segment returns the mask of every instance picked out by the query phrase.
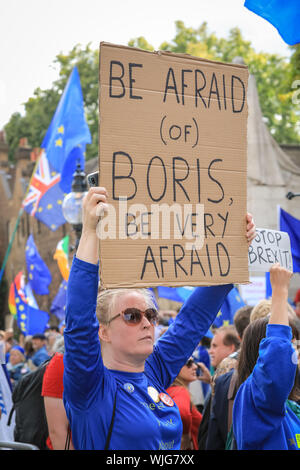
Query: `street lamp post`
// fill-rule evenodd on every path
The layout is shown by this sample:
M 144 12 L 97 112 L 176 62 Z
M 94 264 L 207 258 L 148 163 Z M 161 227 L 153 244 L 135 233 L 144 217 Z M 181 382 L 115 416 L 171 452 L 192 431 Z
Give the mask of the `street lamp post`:
M 288 192 L 286 195 L 287 199 L 291 200 L 292 199 L 295 197 L 300 196 L 300 193 L 296 193 L 296 194 L 292 192 Z
M 71 192 L 65 196 L 62 206 L 62 211 L 64 216 L 68 223 L 72 225 L 76 236 L 75 249 L 76 250 L 78 246 L 82 230 L 82 202 L 84 197 L 87 193 L 87 188 L 88 188 L 85 174 L 81 167 L 80 163 L 77 163 L 76 169 L 73 175 L 73 179 L 72 183 Z

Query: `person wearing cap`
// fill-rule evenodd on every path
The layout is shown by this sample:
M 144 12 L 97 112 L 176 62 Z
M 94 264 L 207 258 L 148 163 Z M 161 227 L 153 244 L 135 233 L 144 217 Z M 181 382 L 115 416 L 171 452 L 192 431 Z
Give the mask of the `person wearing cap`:
M 153 298 L 148 289 L 110 289 L 98 291 L 99 245 L 96 229 L 99 219 L 99 211 L 107 201 L 106 188 L 92 187 L 83 200 L 82 232 L 77 251 L 73 261 L 68 282 L 66 313 L 63 398 L 67 416 L 71 426 L 73 444 L 76 450 L 164 450 L 181 449 L 182 424 L 178 408 L 166 391 L 178 374 L 213 321 L 232 285 L 222 285 L 197 288 L 184 304 L 173 323 L 154 345 L 154 331 L 157 315 Z M 247 238 L 249 243 L 255 236 L 255 226 L 250 214 L 247 218 Z
M 38 333 L 40 334 L 34 334 L 32 337 L 32 346 L 34 350 L 34 353 L 31 358 L 32 363 L 37 367 L 45 361 L 50 358 L 46 346 L 46 337 L 44 334 Z
M 13 389 L 17 382 L 25 375 L 31 371 L 26 364 L 26 359 L 24 353 L 24 349 L 18 345 L 13 345 L 10 351 L 9 360 L 7 367 L 8 373 Z

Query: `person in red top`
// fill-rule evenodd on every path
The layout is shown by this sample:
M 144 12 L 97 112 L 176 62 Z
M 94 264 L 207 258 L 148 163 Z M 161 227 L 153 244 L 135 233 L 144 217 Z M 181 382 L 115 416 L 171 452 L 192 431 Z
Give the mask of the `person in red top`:
M 294 302 L 295 306 L 299 301 L 300 303 L 300 288 L 299 288 L 296 293 L 295 295 Z
M 181 450 L 198 450 L 198 431 L 202 419 L 202 415 L 192 403 L 190 393 L 188 389 L 188 385 L 197 379 L 196 371 L 198 367 L 193 358 L 190 358 L 182 368 L 179 374 L 171 386 L 165 391 L 172 397 L 179 409 L 183 426 L 183 431 L 181 443 Z
M 68 421 L 63 402 L 63 373 L 64 369 L 63 358 L 63 353 L 56 352 L 47 366 L 44 374 L 41 394 L 44 398 L 45 409 L 49 432 L 49 436 L 46 442 L 47 445 L 50 450 L 64 450 L 68 431 Z M 72 442 L 71 440 L 70 443 L 69 450 L 74 449 Z

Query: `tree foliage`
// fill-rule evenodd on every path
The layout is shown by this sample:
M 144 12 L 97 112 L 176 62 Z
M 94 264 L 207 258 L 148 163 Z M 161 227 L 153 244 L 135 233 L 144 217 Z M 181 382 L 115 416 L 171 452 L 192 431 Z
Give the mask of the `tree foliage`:
M 158 49 L 179 53 L 184 53 L 208 59 L 226 62 L 232 62 L 236 56 L 241 56 L 248 67 L 249 72 L 255 76 L 263 115 L 271 133 L 278 143 L 293 144 L 300 144 L 299 118 L 300 112 L 299 105 L 293 103 L 292 96 L 293 92 L 292 83 L 300 79 L 300 46 L 291 48 L 292 53 L 290 59 L 278 55 L 255 51 L 250 42 L 244 39 L 238 27 L 231 29 L 227 38 L 220 38 L 213 32 L 209 31 L 207 23 L 203 23 L 197 28 L 186 27 L 182 21 L 177 21 L 175 38 L 171 41 L 164 41 Z M 27 137 L 30 145 L 34 147 L 39 147 L 47 130 L 69 76 L 74 66 L 78 67 L 83 94 L 87 121 L 92 135 L 92 144 L 87 146 L 87 159 L 96 156 L 98 152 L 98 71 L 99 61 L 98 50 L 92 50 L 90 44 L 84 47 L 78 44 L 67 54 L 58 54 L 53 62 L 59 67 L 59 76 L 50 89 L 46 90 L 36 89 L 33 96 L 24 104 L 26 114 L 14 113 L 5 127 L 6 134 L 10 150 L 10 158 L 13 158 L 14 152 L 21 137 Z M 129 40 L 128 45 L 150 51 L 155 49 L 143 36 Z
M 61 53 L 57 55 L 54 61 L 59 67 L 59 76 L 50 89 L 46 90 L 36 89 L 33 96 L 24 104 L 25 112 L 24 117 L 19 113 L 14 113 L 5 127 L 5 131 L 10 150 L 9 158 L 13 159 L 14 152 L 18 145 L 20 138 L 27 137 L 29 144 L 33 147 L 40 147 L 44 137 L 48 128 L 68 79 L 75 64 L 78 69 L 84 100 L 84 104 L 87 122 L 89 126 L 92 137 L 92 144 L 88 145 L 86 151 L 88 159 L 98 154 L 98 72 L 99 62 L 98 51 L 92 50 L 90 44 L 83 48 L 79 43 L 66 55 Z
M 198 29 L 187 28 L 182 21 L 176 21 L 176 37 L 170 42 L 164 42 L 159 49 L 180 53 L 185 53 L 211 60 L 219 60 L 223 62 L 232 62 L 235 57 L 242 57 L 249 70 L 255 77 L 263 116 L 272 135 L 281 144 L 300 144 L 300 133 L 299 128 L 300 108 L 292 100 L 293 91 L 292 82 L 300 78 L 300 46 L 295 47 L 290 59 L 278 55 L 255 51 L 250 42 L 243 39 L 240 29 L 236 27 L 230 30 L 228 38 L 219 38 L 213 33 L 209 33 L 206 21 Z

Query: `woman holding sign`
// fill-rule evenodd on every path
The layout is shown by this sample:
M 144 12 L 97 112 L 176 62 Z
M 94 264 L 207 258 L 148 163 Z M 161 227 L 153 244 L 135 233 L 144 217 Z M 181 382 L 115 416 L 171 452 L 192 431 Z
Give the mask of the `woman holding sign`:
M 96 233 L 100 203 L 104 208 L 107 201 L 106 188 L 92 187 L 83 201 L 83 229 L 78 249 L 73 261 L 68 284 L 65 337 L 64 376 L 64 402 L 72 433 L 72 440 L 76 449 L 159 450 L 180 449 L 182 424 L 177 406 L 165 391 L 171 384 L 213 321 L 232 285 L 198 287 L 185 303 L 171 326 L 154 347 L 154 327 L 157 317 L 155 306 L 147 289 L 115 289 L 98 292 L 99 240 Z M 250 243 L 256 234 L 252 216 L 247 214 L 247 238 Z
M 296 402 L 300 399 L 297 370 L 298 357 L 292 343 L 293 335 L 298 336 L 299 332 L 289 320 L 288 305 L 288 292 L 289 284 L 292 273 L 276 263 L 270 270 L 270 279 L 272 287 L 272 303 L 270 315 L 253 321 L 245 330 L 239 358 L 238 373 L 238 382 L 240 386 L 236 395 L 233 410 L 233 430 L 238 450 L 300 450 L 300 407 Z

